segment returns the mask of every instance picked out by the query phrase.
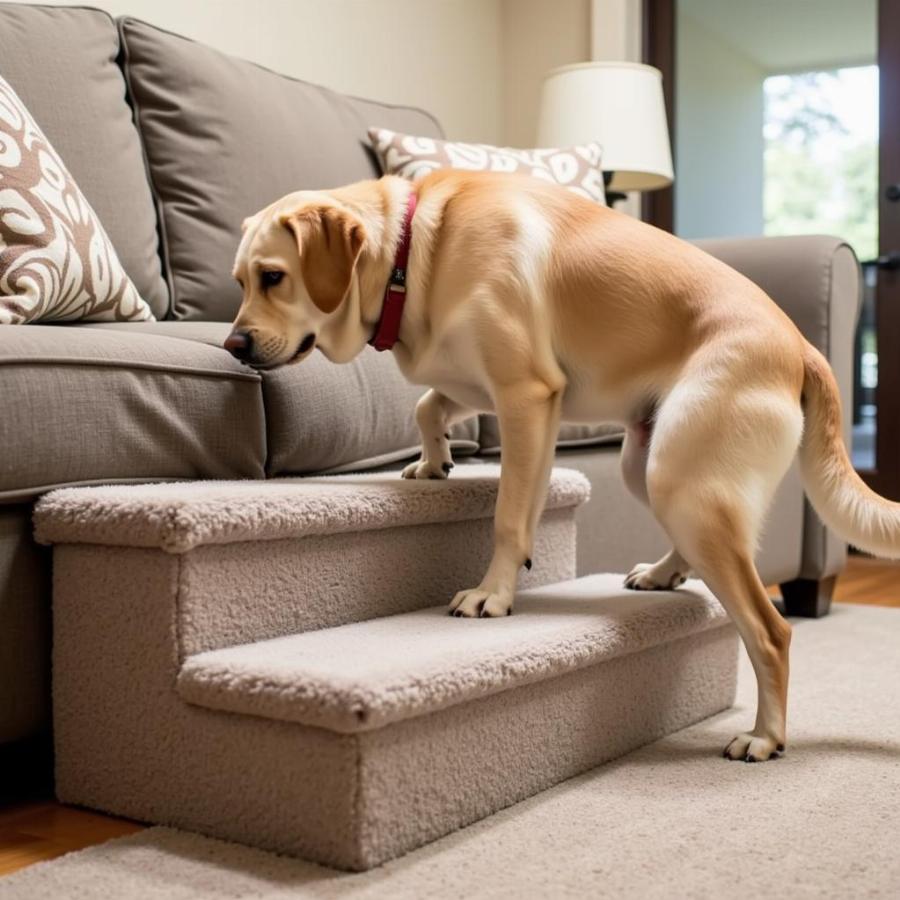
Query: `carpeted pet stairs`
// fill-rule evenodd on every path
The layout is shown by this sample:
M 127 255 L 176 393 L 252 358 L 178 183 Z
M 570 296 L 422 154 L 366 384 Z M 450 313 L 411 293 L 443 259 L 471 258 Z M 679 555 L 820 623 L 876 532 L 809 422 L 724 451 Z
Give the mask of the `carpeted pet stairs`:
M 54 544 L 54 708 L 59 799 L 304 857 L 340 868 L 364 870 L 731 705 L 736 687 L 736 634 L 714 598 L 696 581 L 673 593 L 637 594 L 622 590 L 620 574 L 574 579 L 576 506 L 587 498 L 587 481 L 575 471 L 555 470 L 536 543 L 534 570 L 524 574 L 514 616 L 494 621 L 447 617 L 445 603 L 457 590 L 477 584 L 489 560 L 499 469 L 472 465 L 447 482 L 400 481 L 395 474 L 240 483 L 215 482 L 61 490 L 45 496 L 35 512 L 37 539 Z

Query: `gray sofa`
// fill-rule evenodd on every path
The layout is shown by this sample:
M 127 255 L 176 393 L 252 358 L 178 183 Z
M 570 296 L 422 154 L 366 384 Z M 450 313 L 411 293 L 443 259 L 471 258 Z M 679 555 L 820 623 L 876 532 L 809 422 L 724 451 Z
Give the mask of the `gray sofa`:
M 241 218 L 285 192 L 302 187 L 328 187 L 379 174 L 364 137 L 369 125 L 440 136 L 437 120 L 420 110 L 355 99 L 267 71 L 132 19 L 115 21 L 97 10 L 0 4 L 0 72 L 21 96 L 67 164 L 105 225 L 130 276 L 159 319 L 156 323 L 6 327 L 0 333 L 0 745 L 32 738 L 48 728 L 50 558 L 31 538 L 31 505 L 40 494 L 60 485 L 204 478 L 243 479 L 397 466 L 418 451 L 413 408 L 421 391 L 403 381 L 390 355 L 368 350 L 348 366 L 334 367 L 318 354 L 299 367 L 268 373 L 249 372 L 220 348 L 240 297 L 229 273 Z M 849 407 L 853 332 L 860 292 L 857 262 L 849 247 L 835 238 L 807 237 L 708 242 L 702 246 L 761 284 L 833 363 Z M 649 514 L 626 494 L 618 475 L 618 445 L 606 431 L 562 430 L 557 462 L 582 470 L 593 484 L 593 500 L 580 512 L 579 572 L 628 570 L 634 562 L 657 558 L 667 543 Z M 822 528 L 806 505 L 795 470 L 780 489 L 759 559 L 765 581 L 786 583 L 789 603 L 821 611 L 829 580 L 844 564 L 846 547 Z M 472 420 L 453 430 L 457 459 L 496 459 L 491 422 Z

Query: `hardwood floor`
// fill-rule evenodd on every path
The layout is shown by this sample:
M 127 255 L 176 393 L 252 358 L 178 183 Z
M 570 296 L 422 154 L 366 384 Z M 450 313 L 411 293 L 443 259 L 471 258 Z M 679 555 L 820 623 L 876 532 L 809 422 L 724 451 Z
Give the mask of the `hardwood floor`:
M 51 800 L 18 804 L 0 810 L 0 876 L 32 864 L 57 857 L 67 853 L 141 830 L 144 826 L 130 821 L 66 806 Z
M 847 568 L 839 577 L 835 589 L 834 602 L 853 603 L 900 608 L 900 562 L 890 562 L 854 554 L 849 557 Z M 779 587 L 770 585 L 768 589 L 771 596 L 775 597 L 779 596 Z
M 0 809 L 0 876 L 32 864 L 57 857 L 65 853 L 80 849 L 141 830 L 144 826 L 134 822 L 63 805 L 47 799 L 34 802 L 26 802 Z M 900 608 L 900 565 L 855 556 L 850 559 L 847 569 L 839 578 L 836 590 L 837 602 L 870 604 Z
M 900 563 L 883 561 L 861 556 L 851 556 L 846 570 L 838 579 L 834 598 L 837 602 L 865 604 L 900 608 Z

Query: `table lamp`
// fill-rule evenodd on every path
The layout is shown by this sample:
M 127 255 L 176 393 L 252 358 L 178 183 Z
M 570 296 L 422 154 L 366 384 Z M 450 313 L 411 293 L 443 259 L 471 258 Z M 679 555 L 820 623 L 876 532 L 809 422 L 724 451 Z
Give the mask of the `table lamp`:
M 673 182 L 673 169 L 660 71 L 648 65 L 624 62 L 595 62 L 565 66 L 551 70 L 543 81 L 537 144 L 543 147 L 564 147 L 594 142 L 602 146 L 601 163 L 610 206 L 623 197 L 625 191 L 649 191 L 666 187 Z

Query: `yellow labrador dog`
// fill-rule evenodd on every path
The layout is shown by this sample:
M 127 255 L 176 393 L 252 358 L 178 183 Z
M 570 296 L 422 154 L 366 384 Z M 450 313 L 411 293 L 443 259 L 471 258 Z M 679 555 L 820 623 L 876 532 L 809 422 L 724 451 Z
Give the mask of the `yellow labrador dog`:
M 391 176 L 330 191 L 292 193 L 247 220 L 234 267 L 244 298 L 225 348 L 254 367 L 269 368 L 300 362 L 317 347 L 333 362 L 347 362 L 361 351 L 376 331 L 405 231 L 411 232 L 406 297 L 393 354 L 407 379 L 430 387 L 415 410 L 423 441 L 422 458 L 402 471 L 405 478 L 443 478 L 452 466 L 447 436 L 449 425 L 483 410 L 498 414 L 503 452 L 492 561 L 481 583 L 454 596 L 449 609 L 460 617 L 509 615 L 520 567 L 529 563 L 535 527 L 543 505 L 559 422 L 623 422 L 627 427 L 621 466 L 630 491 L 650 506 L 674 546 L 658 563 L 636 565 L 626 581 L 634 589 L 664 589 L 679 585 L 691 569 L 705 581 L 735 621 L 755 669 L 759 692 L 756 726 L 728 743 L 727 758 L 764 761 L 784 751 L 790 627 L 773 607 L 753 563 L 764 512 L 798 449 L 807 493 L 825 523 L 858 547 L 884 557 L 900 557 L 900 507 L 872 493 L 854 471 L 842 443 L 839 393 L 829 365 L 767 295 L 731 268 L 673 236 L 537 179 L 506 174 L 437 172 L 414 184 Z M 411 191 L 418 205 L 408 228 Z

